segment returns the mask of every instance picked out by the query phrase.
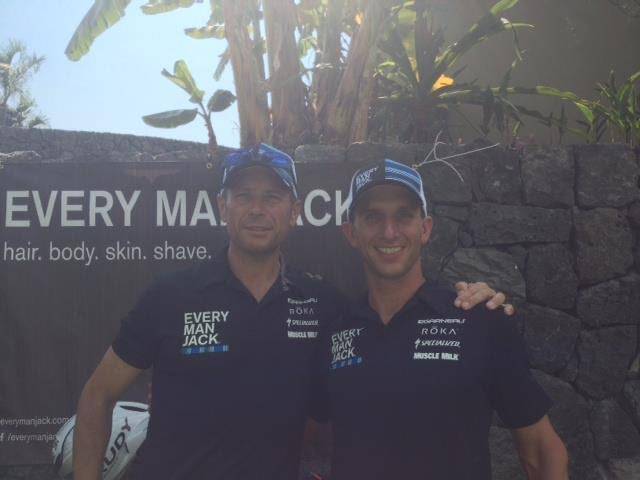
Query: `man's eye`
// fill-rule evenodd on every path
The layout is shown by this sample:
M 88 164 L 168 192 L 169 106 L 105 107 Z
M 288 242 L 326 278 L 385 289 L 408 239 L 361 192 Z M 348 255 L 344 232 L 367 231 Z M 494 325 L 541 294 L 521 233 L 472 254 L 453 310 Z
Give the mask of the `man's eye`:
M 400 211 L 398 214 L 398 218 L 401 220 L 409 220 L 413 219 L 415 215 L 414 212 L 408 211 Z
M 364 215 L 364 220 L 368 223 L 374 223 L 380 220 L 380 215 L 374 212 L 369 212 Z

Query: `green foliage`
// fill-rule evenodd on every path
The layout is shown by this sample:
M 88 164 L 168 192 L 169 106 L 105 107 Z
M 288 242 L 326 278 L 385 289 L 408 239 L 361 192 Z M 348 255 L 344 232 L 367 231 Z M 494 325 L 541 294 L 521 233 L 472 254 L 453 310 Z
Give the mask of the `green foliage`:
M 570 100 L 578 109 L 584 118 L 578 122 L 582 129 L 569 129 L 579 135 L 588 143 L 595 143 L 600 141 L 607 135 L 611 142 L 621 142 L 634 146 L 640 145 L 640 90 L 639 86 L 640 78 L 640 71 L 633 74 L 620 87 L 616 83 L 615 73 L 611 70 L 608 81 L 597 84 L 596 91 L 599 97 L 595 100 L 582 99 L 576 98 Z
M 150 0 L 149 2 L 141 7 L 143 13 L 151 15 L 164 13 L 169 12 L 175 10 L 179 8 L 187 8 L 191 6 L 195 3 L 195 0 Z
M 189 123 L 195 119 L 198 113 L 198 108 L 192 109 L 184 109 L 168 111 L 144 116 L 142 118 L 145 124 L 158 128 L 174 128 Z
M 94 3 L 82 20 L 66 48 L 65 53 L 70 60 L 77 61 L 88 52 L 95 39 L 122 18 L 131 0 L 95 0 Z
M 207 105 L 208 112 L 220 112 L 226 110 L 236 99 L 235 95 L 227 90 L 217 90 L 211 97 Z
M 161 74 L 185 91 L 191 96 L 190 101 L 193 103 L 198 103 L 202 102 L 204 96 L 204 92 L 198 88 L 184 60 L 177 60 L 174 65 L 174 73 L 172 74 L 165 69 L 162 70 Z
M 190 123 L 199 115 L 204 121 L 209 135 L 209 143 L 212 148 L 218 144 L 213 129 L 211 118 L 212 113 L 224 111 L 232 105 L 236 98 L 229 90 L 218 90 L 211 96 L 205 108 L 203 103 L 204 91 L 199 89 L 185 61 L 179 60 L 175 62 L 173 75 L 164 68 L 161 74 L 190 95 L 189 101 L 196 104 L 198 108 L 174 110 L 143 116 L 142 120 L 149 125 L 158 128 L 175 128 Z
M 541 114 L 514 105 L 508 97 L 517 92 L 510 85 L 512 71 L 521 55 L 516 30 L 520 28 L 532 28 L 527 24 L 511 22 L 500 16 L 516 4 L 519 0 L 503 0 L 497 3 L 457 41 L 445 46 L 443 28 L 436 27 L 433 13 L 425 0 L 410 0 L 396 8 L 379 43 L 381 54 L 376 74 L 379 92 L 372 117 L 371 128 L 381 141 L 392 135 L 399 141 L 432 141 L 436 134 L 443 129 L 448 135 L 449 113 L 452 109 L 460 114 L 480 135 L 487 135 L 493 127 L 502 133 L 511 126 L 515 133 L 523 123 L 522 115 L 535 116 L 539 121 L 545 117 Z M 488 38 L 504 32 L 512 32 L 516 59 L 504 75 L 499 87 L 481 87 L 472 82 L 456 84 L 456 79 L 464 67 L 455 71 L 454 67 L 464 55 Z M 476 105 L 482 109 L 483 119 L 479 126 L 474 125 L 460 112 L 459 105 Z M 532 90 L 525 93 L 538 94 L 542 91 Z
M 0 47 L 0 109 L 3 113 L 3 125 L 29 128 L 47 125 L 46 117 L 37 115 L 35 111 L 36 103 L 27 89 L 27 82 L 39 69 L 46 58 L 28 53 L 25 44 L 16 40 L 9 40 L 6 44 Z

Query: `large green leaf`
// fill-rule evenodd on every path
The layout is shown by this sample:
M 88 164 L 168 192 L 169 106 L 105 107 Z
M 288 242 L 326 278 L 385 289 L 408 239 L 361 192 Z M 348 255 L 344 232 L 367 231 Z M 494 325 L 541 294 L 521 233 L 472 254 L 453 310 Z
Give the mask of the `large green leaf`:
M 143 13 L 151 15 L 164 13 L 169 12 L 175 10 L 179 8 L 186 8 L 190 7 L 194 4 L 196 0 L 151 0 L 140 8 L 143 12 Z
M 573 102 L 587 120 L 589 124 L 593 124 L 594 120 L 594 112 L 586 105 L 582 103 L 578 102 Z
M 162 70 L 161 74 L 180 87 L 190 95 L 190 101 L 193 103 L 201 103 L 204 97 L 204 92 L 198 88 L 193 78 L 185 61 L 183 60 L 177 60 L 174 65 L 174 73 L 172 74 L 165 69 Z
M 182 109 L 180 110 L 174 110 L 143 116 L 142 119 L 148 125 L 158 128 L 174 128 L 191 122 L 196 118 L 198 111 L 197 109 Z
M 519 0 L 501 0 L 495 4 L 491 7 L 490 11 L 492 15 L 497 16 L 501 14 L 505 11 L 511 8 L 517 4 Z
M 448 70 L 451 67 L 466 53 L 474 47 L 488 38 L 497 34 L 505 31 L 523 27 L 532 27 L 531 25 L 520 23 L 513 23 L 497 15 L 514 6 L 519 0 L 502 0 L 494 5 L 491 10 L 484 15 L 480 20 L 471 27 L 460 40 L 450 45 L 437 57 L 432 75 L 433 82 Z M 517 47 L 517 36 L 516 41 Z
M 235 95 L 231 92 L 227 90 L 217 90 L 212 96 L 208 102 L 207 107 L 209 112 L 220 112 L 226 110 L 236 99 Z
M 76 29 L 66 48 L 65 53 L 70 60 L 77 61 L 88 52 L 95 39 L 105 31 L 120 20 L 125 15 L 125 10 L 130 3 L 130 0 L 95 0 L 93 5 L 85 15 L 81 22 Z

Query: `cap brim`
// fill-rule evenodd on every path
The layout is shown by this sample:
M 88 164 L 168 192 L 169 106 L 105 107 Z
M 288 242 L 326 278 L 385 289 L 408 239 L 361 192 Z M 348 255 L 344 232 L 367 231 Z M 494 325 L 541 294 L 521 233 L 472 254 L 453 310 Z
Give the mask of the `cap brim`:
M 234 167 L 226 176 L 221 185 L 221 189 L 226 187 L 238 177 L 238 174 L 252 167 L 261 167 L 270 171 L 280 180 L 286 189 L 291 191 L 297 199 L 297 187 L 295 184 L 291 183 L 285 179 L 277 167 L 261 162 L 255 162 L 249 161 L 241 165 Z
M 401 180 L 384 178 L 382 179 L 375 180 L 369 183 L 360 190 L 358 192 L 355 198 L 351 198 L 351 201 L 347 210 L 348 217 L 351 218 L 357 202 L 363 197 L 361 196 L 376 186 L 392 184 L 404 187 L 408 191 L 416 198 L 425 216 L 427 216 L 426 199 L 417 193 L 413 187 Z

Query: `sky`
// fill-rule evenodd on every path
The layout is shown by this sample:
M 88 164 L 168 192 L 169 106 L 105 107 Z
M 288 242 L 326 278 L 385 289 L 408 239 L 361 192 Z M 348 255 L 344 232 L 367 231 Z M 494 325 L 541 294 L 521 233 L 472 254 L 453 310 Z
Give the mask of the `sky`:
M 202 142 L 207 142 L 206 128 L 200 117 L 187 125 L 171 129 L 159 129 L 148 126 L 140 119 L 143 115 L 184 108 L 193 108 L 186 93 L 160 74 L 163 67 L 172 72 L 174 62 L 182 58 L 186 61 L 197 84 L 206 93 L 205 100 L 218 88 L 234 91 L 232 70 L 229 65 L 219 83 L 213 79 L 213 73 L 226 42 L 218 39 L 195 40 L 185 35 L 184 28 L 204 26 L 209 17 L 209 2 L 196 3 L 192 7 L 154 16 L 144 15 L 139 7 L 147 2 L 143 0 L 131 1 L 124 17 L 95 41 L 88 54 L 77 62 L 69 61 L 63 52 L 77 27 L 94 0 L 0 0 L 0 44 L 4 44 L 11 38 L 25 42 L 29 52 L 47 57 L 44 64 L 28 85 L 38 105 L 38 112 L 48 117 L 50 128 L 66 130 L 108 132 L 161 137 Z M 212 119 L 219 144 L 234 147 L 239 145 L 239 125 L 236 104 L 221 113 L 214 113 Z

